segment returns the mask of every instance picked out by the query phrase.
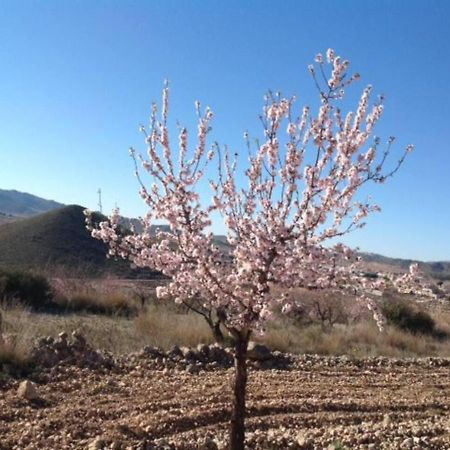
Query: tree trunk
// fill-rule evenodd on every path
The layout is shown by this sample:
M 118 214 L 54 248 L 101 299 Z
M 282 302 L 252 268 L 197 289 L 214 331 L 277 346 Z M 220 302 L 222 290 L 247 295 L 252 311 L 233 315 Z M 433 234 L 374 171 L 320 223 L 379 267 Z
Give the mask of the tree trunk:
M 217 321 L 214 325 L 213 323 L 212 329 L 214 337 L 217 343 L 222 344 L 224 343 L 224 336 L 221 329 L 220 325 L 220 321 Z
M 247 373 L 247 354 L 248 338 L 244 338 L 240 336 L 236 341 L 235 346 L 235 369 L 234 392 L 231 421 L 230 438 L 230 450 L 244 450 L 245 430 L 245 405 L 246 395 Z
M 215 340 L 218 344 L 223 344 L 225 339 L 220 325 L 221 324 L 220 320 L 215 321 L 215 322 L 211 319 L 205 316 L 204 316 L 210 328 L 212 333 Z

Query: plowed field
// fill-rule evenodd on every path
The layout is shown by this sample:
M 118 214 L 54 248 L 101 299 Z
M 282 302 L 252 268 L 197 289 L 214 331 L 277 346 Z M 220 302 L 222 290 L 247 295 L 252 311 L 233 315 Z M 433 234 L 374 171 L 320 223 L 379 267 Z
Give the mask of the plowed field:
M 29 402 L 16 396 L 18 382 L 12 382 L 0 392 L 0 449 L 85 449 L 89 448 L 142 449 L 148 448 L 205 449 L 226 448 L 226 433 L 230 402 L 229 394 L 233 370 L 218 370 L 196 374 L 172 370 L 150 370 L 144 365 L 135 367 L 123 365 L 120 369 L 104 374 L 74 367 L 56 368 L 39 376 L 35 381 L 42 400 Z M 380 367 L 349 364 L 326 364 L 326 358 L 320 363 L 287 371 L 271 370 L 251 370 L 249 376 L 248 403 L 248 449 L 322 448 L 375 449 L 450 449 L 450 366 L 427 366 L 427 362 L 389 365 Z

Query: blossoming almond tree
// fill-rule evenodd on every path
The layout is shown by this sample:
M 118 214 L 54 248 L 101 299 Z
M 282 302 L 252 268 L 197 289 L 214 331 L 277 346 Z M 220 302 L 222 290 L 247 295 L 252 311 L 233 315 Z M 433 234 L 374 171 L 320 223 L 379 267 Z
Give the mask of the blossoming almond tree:
M 230 450 L 244 449 L 245 396 L 247 379 L 246 351 L 252 333 L 261 333 L 276 308 L 287 314 L 292 306 L 291 289 L 299 287 L 356 293 L 367 303 L 379 325 L 383 326 L 383 319 L 370 292 L 384 289 L 384 281 L 366 279 L 357 268 L 357 260 L 351 250 L 336 240 L 363 226 L 365 217 L 380 208 L 367 199 L 361 201 L 361 188 L 370 182 L 381 183 L 396 173 L 413 146 L 408 146 L 398 161 L 388 171 L 385 167 L 394 137 L 381 149 L 381 139 L 370 137 L 383 112 L 383 97 L 371 101 L 372 86 L 367 86 L 363 91 L 355 112 L 344 113 L 341 108 L 347 87 L 359 78 L 358 74 L 348 75 L 349 63 L 329 49 L 325 57 L 317 54 L 314 65 L 308 67 L 319 93 L 319 105 L 315 112 L 307 106 L 297 109 L 295 99 L 269 93 L 266 97 L 261 120 L 264 130 L 262 141 L 251 146 L 247 133 L 248 163 L 243 165 L 241 155 L 232 155 L 215 142 L 208 146 L 207 140 L 213 115 L 209 108 L 202 110 L 197 101 L 198 129 L 195 147 L 189 151 L 188 130 L 179 127 L 177 152 L 173 151 L 168 125 L 169 87 L 164 87 L 161 114 L 153 104 L 149 128 L 141 127 L 147 146 L 147 157 L 131 151 L 139 180 L 138 162 L 152 177 L 155 183 L 148 187 L 141 182 L 141 195 L 149 209 L 143 220 L 144 231 L 123 236 L 120 231 L 118 209 L 108 220 L 91 229 L 93 236 L 109 244 L 111 256 L 127 258 L 135 265 L 159 270 L 170 278 L 170 282 L 157 290 L 158 297 L 172 299 L 179 304 L 195 298 L 207 309 L 215 310 L 234 339 L 235 361 L 235 376 L 230 438 Z M 210 230 L 213 214 L 219 212 L 228 231 L 229 255 L 218 247 Z M 213 200 L 208 204 L 200 198 L 200 185 L 214 168 L 217 175 L 209 184 Z M 156 220 L 170 224 L 170 231 L 149 232 Z M 403 287 L 417 279 L 415 268 L 399 281 Z

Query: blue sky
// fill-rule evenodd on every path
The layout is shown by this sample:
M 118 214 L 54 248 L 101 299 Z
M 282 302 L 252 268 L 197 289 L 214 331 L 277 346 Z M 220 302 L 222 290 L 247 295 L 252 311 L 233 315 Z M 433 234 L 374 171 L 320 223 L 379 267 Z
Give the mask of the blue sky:
M 0 17 L 0 188 L 24 191 L 65 203 L 75 203 L 96 208 L 98 187 L 102 187 L 104 210 L 110 210 L 116 202 L 127 216 L 144 213 L 127 148 L 131 145 L 144 150 L 137 126 L 147 121 L 151 101 L 159 98 L 163 80 L 169 77 L 172 87 L 171 117 L 191 127 L 194 123 L 193 102 L 198 99 L 215 110 L 214 136 L 217 140 L 243 152 L 242 132 L 248 128 L 254 135 L 259 132 L 257 117 L 262 104 L 262 96 L 269 88 L 297 95 L 299 103 L 315 104 L 315 93 L 306 69 L 316 53 L 332 47 L 341 55 L 351 60 L 353 68 L 363 75 L 358 90 L 366 83 L 374 84 L 376 92 L 386 94 L 386 112 L 376 133 L 381 136 L 397 135 L 397 151 L 411 141 L 416 149 L 398 175 L 387 184 L 373 187 L 371 192 L 384 211 L 370 217 L 367 227 L 351 236 L 346 242 L 363 250 L 394 256 L 433 260 L 450 260 L 450 186 L 449 109 L 450 99 L 450 1 L 400 1 L 262 1 L 169 1 L 36 1 L 2 0 Z

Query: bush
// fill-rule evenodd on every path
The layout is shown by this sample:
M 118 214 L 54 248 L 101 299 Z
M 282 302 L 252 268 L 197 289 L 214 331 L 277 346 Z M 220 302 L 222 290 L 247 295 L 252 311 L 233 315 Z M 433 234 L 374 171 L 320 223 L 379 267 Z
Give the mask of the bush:
M 113 315 L 133 315 L 137 313 L 138 307 L 138 301 L 125 289 L 116 284 L 112 279 L 95 280 L 81 279 L 71 279 L 66 277 L 52 278 L 52 288 L 54 295 L 54 301 L 61 312 L 72 313 L 87 313 Z
M 96 314 L 106 314 L 110 315 L 115 314 L 130 315 L 136 313 L 136 307 L 132 304 L 128 298 L 122 295 L 118 294 L 86 293 L 78 293 L 68 298 L 58 299 L 58 305 L 63 308 L 65 312 L 84 312 Z
M 31 371 L 33 366 L 28 353 L 23 346 L 10 336 L 5 339 L 0 333 L 0 375 L 5 374 L 18 377 L 27 375 Z
M 396 301 L 394 302 L 385 302 L 383 306 L 383 313 L 388 321 L 399 328 L 413 333 L 432 335 L 435 333 L 435 321 L 428 313 L 418 310 L 403 302 Z
M 8 301 L 17 300 L 34 309 L 44 309 L 48 307 L 52 304 L 52 298 L 50 285 L 45 277 L 25 272 L 19 272 L 17 271 L 11 272 L 0 269 L 0 301 Z
M 336 324 L 346 324 L 353 320 L 355 315 L 353 298 L 333 293 L 316 291 L 298 288 L 290 293 L 294 305 L 287 315 L 297 326 L 305 326 L 319 323 L 324 331 L 330 331 Z M 286 315 L 279 313 L 280 317 L 284 317 Z M 285 293 L 280 290 L 280 294 Z

